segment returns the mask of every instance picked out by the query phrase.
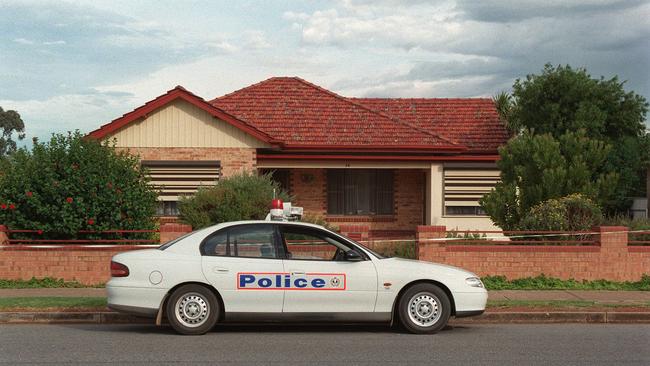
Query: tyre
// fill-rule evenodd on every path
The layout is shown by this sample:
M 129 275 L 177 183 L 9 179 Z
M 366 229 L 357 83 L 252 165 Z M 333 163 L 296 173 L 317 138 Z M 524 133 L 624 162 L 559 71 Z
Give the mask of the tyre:
M 448 295 L 439 287 L 432 284 L 423 283 L 414 285 L 407 289 L 400 299 L 398 306 L 399 319 L 404 328 L 412 333 L 421 334 L 430 334 L 435 333 L 443 328 L 447 323 L 451 314 L 451 304 Z
M 167 302 L 166 307 L 166 312 L 168 321 L 172 328 L 179 333 L 187 335 L 199 335 L 204 334 L 212 329 L 218 320 L 219 312 L 219 303 L 214 293 L 204 286 L 193 284 L 181 286 L 172 293 Z

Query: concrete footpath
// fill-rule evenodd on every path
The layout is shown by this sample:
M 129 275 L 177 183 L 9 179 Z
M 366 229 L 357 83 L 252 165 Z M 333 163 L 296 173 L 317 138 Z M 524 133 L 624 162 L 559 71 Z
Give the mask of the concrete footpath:
M 541 291 L 515 290 L 489 291 L 489 299 L 493 301 L 592 301 L 597 304 L 608 305 L 650 305 L 650 291 L 595 291 L 573 290 L 545 290 Z M 36 288 L 34 289 L 0 289 L 0 298 L 17 297 L 106 297 L 106 290 L 103 288 Z

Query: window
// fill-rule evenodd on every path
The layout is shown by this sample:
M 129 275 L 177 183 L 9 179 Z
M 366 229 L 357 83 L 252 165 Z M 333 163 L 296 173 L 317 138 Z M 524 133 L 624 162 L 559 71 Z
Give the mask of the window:
M 485 212 L 480 206 L 479 201 L 485 194 L 490 192 L 499 180 L 499 170 L 487 167 L 479 168 L 457 168 L 445 168 L 444 173 L 444 205 L 445 215 L 454 216 L 486 216 Z
M 394 190 L 394 182 L 393 171 L 387 170 L 332 169 L 327 171 L 328 210 L 328 214 L 351 215 L 386 215 L 393 214 L 394 210 L 393 194 Z
M 286 226 L 282 228 L 283 239 L 287 249 L 287 258 L 298 260 L 345 260 L 344 254 L 348 251 L 354 249 L 349 246 L 324 233 L 314 230 L 297 227 Z
M 178 216 L 179 214 L 178 206 L 178 202 L 174 201 L 158 201 L 158 204 L 156 208 L 156 215 L 159 216 Z
M 227 256 L 257 258 L 279 258 L 275 241 L 275 228 L 271 225 L 240 225 L 230 228 L 223 229 L 209 236 L 202 244 L 202 254 L 214 256 Z
M 180 196 L 194 194 L 200 186 L 212 186 L 218 181 L 220 173 L 220 161 L 155 161 L 145 160 L 141 162 L 142 167 L 147 170 L 148 176 L 150 179 L 149 183 L 158 193 L 159 204 L 157 208 L 157 216 L 178 216 L 178 212 L 177 203 Z

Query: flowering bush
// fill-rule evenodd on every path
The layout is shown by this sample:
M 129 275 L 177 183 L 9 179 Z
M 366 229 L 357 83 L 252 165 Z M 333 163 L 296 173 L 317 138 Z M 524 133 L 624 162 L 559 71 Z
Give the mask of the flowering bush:
M 8 158 L 7 168 L 0 177 L 0 223 L 7 225 L 10 229 L 26 229 L 37 230 L 48 238 L 76 238 L 80 230 L 102 231 L 116 229 L 154 229 L 153 218 L 155 211 L 157 193 L 149 187 L 136 157 L 117 151 L 108 145 L 84 138 L 79 132 L 63 135 L 54 135 L 48 143 L 35 142 L 31 151 L 24 148 L 17 151 Z

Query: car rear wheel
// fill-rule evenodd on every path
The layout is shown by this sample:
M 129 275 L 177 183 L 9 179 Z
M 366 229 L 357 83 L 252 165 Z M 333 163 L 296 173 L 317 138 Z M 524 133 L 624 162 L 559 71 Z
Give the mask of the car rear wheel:
M 435 333 L 443 328 L 447 323 L 451 314 L 451 304 L 448 296 L 441 288 L 432 284 L 424 283 L 411 286 L 401 297 L 398 305 L 399 317 L 401 323 L 410 333 L 425 334 L 430 334 Z
M 166 307 L 166 312 L 169 323 L 173 329 L 182 334 L 189 335 L 198 335 L 203 334 L 212 329 L 218 320 L 219 310 L 219 304 L 214 293 L 204 286 L 193 284 L 181 286 L 172 293 L 167 302 Z

